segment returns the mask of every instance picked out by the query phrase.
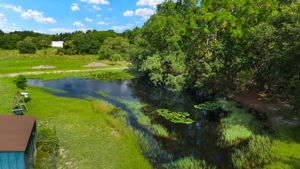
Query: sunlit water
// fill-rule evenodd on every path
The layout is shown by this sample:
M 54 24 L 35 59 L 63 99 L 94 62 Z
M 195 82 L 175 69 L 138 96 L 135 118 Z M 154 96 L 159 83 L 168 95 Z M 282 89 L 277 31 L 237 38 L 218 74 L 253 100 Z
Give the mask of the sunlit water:
M 214 117 L 208 117 L 193 108 L 194 105 L 199 104 L 196 100 L 200 100 L 186 93 L 173 93 L 161 88 L 151 86 L 141 80 L 126 80 L 104 81 L 89 80 L 82 78 L 67 78 L 61 80 L 43 81 L 36 79 L 29 79 L 28 84 L 32 86 L 41 86 L 61 90 L 65 92 L 63 93 L 50 92 L 54 95 L 62 97 L 78 98 L 83 99 L 87 97 L 91 97 L 104 100 L 119 108 L 128 112 L 127 118 L 128 122 L 132 127 L 145 133 L 150 134 L 152 139 L 159 145 L 161 150 L 173 157 L 172 161 L 183 157 L 188 157 L 192 156 L 198 159 L 205 160 L 209 163 L 221 168 L 233 168 L 230 164 L 230 156 L 231 148 L 218 146 L 218 141 L 220 136 L 218 118 Z M 173 139 L 161 137 L 154 135 L 143 126 L 138 123 L 132 110 L 120 100 L 124 100 L 128 102 L 133 102 L 144 105 L 140 110 L 142 112 L 150 118 L 152 124 L 159 124 L 165 127 L 172 135 Z M 190 125 L 182 124 L 174 124 L 152 113 L 154 110 L 163 108 L 174 111 L 189 112 L 195 121 L 197 121 Z M 167 162 L 165 158 L 159 156 L 154 166 L 159 168 L 160 164 Z M 97 92 L 106 93 L 107 96 L 97 94 Z

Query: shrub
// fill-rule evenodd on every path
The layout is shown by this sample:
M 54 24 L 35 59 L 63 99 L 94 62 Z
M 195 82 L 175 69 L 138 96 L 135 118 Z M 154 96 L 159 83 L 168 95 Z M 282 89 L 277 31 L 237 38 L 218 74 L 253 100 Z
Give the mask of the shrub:
M 28 40 L 24 39 L 26 40 L 20 41 L 17 43 L 17 48 L 18 48 L 20 53 L 23 54 L 35 54 L 36 52 L 36 47 L 34 43 L 30 40 Z
M 21 75 L 17 77 L 14 81 L 14 83 L 15 83 L 17 88 L 20 89 L 25 90 L 27 86 L 27 80 L 25 76 Z
M 31 101 L 33 99 L 30 97 L 26 97 L 25 99 L 24 97 L 24 102 L 27 103 Z
M 215 167 L 208 165 L 205 161 L 201 161 L 196 159 L 192 157 L 187 157 L 183 158 L 174 162 L 167 164 L 166 164 L 163 166 L 167 169 L 215 169 Z
M 110 56 L 109 59 L 111 61 L 119 61 L 123 60 L 123 57 L 119 54 L 114 54 Z
M 274 144 L 269 137 L 265 136 L 256 136 L 252 137 L 247 145 L 239 149 L 236 149 L 232 155 L 232 161 L 235 168 L 242 169 L 253 169 L 258 168 L 256 169 L 263 168 L 267 165 L 271 163 L 275 158 L 276 157 L 272 149 L 272 148 Z
M 59 146 L 59 140 L 54 129 L 47 127 L 42 127 L 38 130 L 37 139 L 37 147 L 45 152 L 49 153 L 53 153 L 55 147 L 57 153 Z

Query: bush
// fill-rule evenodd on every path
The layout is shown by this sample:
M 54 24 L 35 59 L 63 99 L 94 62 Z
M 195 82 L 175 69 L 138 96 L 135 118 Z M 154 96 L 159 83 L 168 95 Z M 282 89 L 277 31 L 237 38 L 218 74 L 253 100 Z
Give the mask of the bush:
M 240 169 L 260 169 L 269 164 L 274 160 L 275 160 L 275 155 L 272 149 L 272 148 L 274 144 L 269 137 L 265 136 L 255 136 L 250 139 L 250 140 L 248 144 L 240 149 L 236 149 L 232 155 L 232 161 L 235 168 Z
M 14 81 L 14 83 L 15 83 L 17 88 L 20 89 L 25 90 L 27 86 L 27 80 L 25 76 L 21 75 L 17 77 Z
M 119 54 L 114 54 L 110 56 L 109 59 L 111 61 L 119 61 L 123 60 L 123 57 Z
M 24 39 L 26 40 L 20 41 L 17 43 L 17 48 L 18 48 L 20 53 L 23 54 L 35 54 L 36 52 L 36 47 L 34 43 L 32 41 L 28 40 Z
M 24 102 L 27 103 L 31 101 L 33 99 L 30 97 L 26 97 L 25 99 L 24 97 Z
M 167 169 L 214 169 L 216 168 L 209 165 L 204 161 L 197 160 L 192 157 L 187 157 L 168 164 L 166 164 L 163 166 Z
M 37 141 L 37 147 L 45 152 L 49 153 L 53 153 L 55 147 L 56 152 L 58 151 L 59 147 L 59 140 L 54 129 L 47 127 L 42 127 L 38 130 Z

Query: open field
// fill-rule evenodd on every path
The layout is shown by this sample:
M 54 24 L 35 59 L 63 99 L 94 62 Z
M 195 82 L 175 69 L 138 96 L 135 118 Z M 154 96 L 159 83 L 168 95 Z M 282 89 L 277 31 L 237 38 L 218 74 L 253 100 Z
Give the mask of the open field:
M 107 60 L 103 60 L 99 61 L 97 55 L 56 55 L 56 48 L 48 48 L 50 49 L 41 50 L 34 54 L 19 54 L 18 50 L 0 50 L 0 74 L 14 73 L 25 72 L 44 71 L 63 70 L 72 70 L 89 69 L 93 69 L 90 67 L 82 67 L 89 64 L 93 62 L 100 62 L 108 65 L 99 68 L 103 68 L 126 67 L 128 65 L 124 62 L 112 62 Z M 32 67 L 40 66 L 45 65 L 54 66 L 54 69 L 32 69 Z

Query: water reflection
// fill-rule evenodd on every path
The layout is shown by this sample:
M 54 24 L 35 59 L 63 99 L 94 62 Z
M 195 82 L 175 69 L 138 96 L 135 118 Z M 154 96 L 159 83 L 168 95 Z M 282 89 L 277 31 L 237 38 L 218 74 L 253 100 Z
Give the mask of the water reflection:
M 36 79 L 30 79 L 28 82 L 29 85 L 47 87 L 65 91 L 65 93 L 59 93 L 51 92 L 56 96 L 76 98 L 84 98 L 88 96 L 104 100 L 130 113 L 127 117 L 134 128 L 141 129 L 146 132 L 147 130 L 137 123 L 135 116 L 127 106 L 120 102 L 120 98 L 130 102 L 140 103 L 144 105 L 140 110 L 151 119 L 152 124 L 159 124 L 165 127 L 171 135 L 173 135 L 175 139 L 166 138 L 153 135 L 152 137 L 157 141 L 163 150 L 170 154 L 176 159 L 188 156 L 195 156 L 196 158 L 203 159 L 219 168 L 231 168 L 229 154 L 231 148 L 223 148 L 218 146 L 218 140 L 220 136 L 218 122 L 207 118 L 193 108 L 193 105 L 197 104 L 196 98 L 195 98 L 187 93 L 177 92 L 179 93 L 173 93 L 161 88 L 155 87 L 140 79 L 128 80 L 104 81 L 89 80 L 81 78 L 67 78 L 67 79 L 47 81 L 43 81 Z M 192 117 L 196 122 L 190 125 L 175 124 L 168 121 L 151 112 L 163 108 L 175 111 L 179 111 L 190 112 Z M 102 96 L 96 93 L 97 92 L 104 93 L 110 97 Z

